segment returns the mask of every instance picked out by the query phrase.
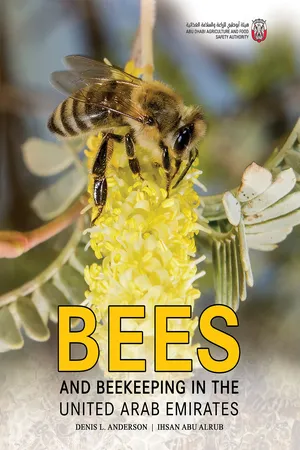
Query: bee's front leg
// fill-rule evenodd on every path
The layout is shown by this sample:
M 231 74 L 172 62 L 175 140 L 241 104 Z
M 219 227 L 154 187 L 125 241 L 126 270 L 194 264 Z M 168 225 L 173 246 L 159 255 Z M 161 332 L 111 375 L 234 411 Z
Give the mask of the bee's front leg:
M 189 159 L 184 169 L 180 175 L 178 179 L 173 187 L 173 189 L 177 187 L 179 183 L 180 183 L 187 173 L 190 168 L 194 162 L 198 155 L 198 148 L 197 150 L 196 148 L 192 150 L 190 154 Z
M 182 162 L 182 160 L 180 158 L 176 158 L 175 161 L 175 170 L 172 176 L 171 182 L 174 179 L 178 172 L 181 166 Z
M 162 142 L 161 141 L 160 146 L 162 150 L 162 163 L 164 170 L 166 174 L 167 182 L 166 188 L 167 192 L 167 196 L 169 196 L 169 192 L 171 180 L 171 164 L 169 151 L 167 146 Z

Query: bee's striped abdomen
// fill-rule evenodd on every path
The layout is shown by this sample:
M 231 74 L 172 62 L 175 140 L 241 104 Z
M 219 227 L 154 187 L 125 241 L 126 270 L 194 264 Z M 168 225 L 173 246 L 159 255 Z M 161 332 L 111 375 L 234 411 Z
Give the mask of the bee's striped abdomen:
M 123 126 L 125 123 L 121 114 L 117 111 L 120 103 L 116 101 L 114 89 L 115 83 L 111 82 L 107 91 L 103 92 L 99 91 L 93 86 L 87 88 L 78 92 L 78 99 L 82 97 L 82 101 L 71 97 L 68 98 L 57 107 L 48 121 L 48 127 L 50 131 L 62 137 L 70 137 L 75 136 L 97 129 L 105 129 Z M 126 93 L 130 96 L 130 90 Z
M 75 99 L 72 99 L 73 101 L 72 109 L 74 120 L 76 124 L 78 129 L 82 132 L 84 132 L 88 131 L 91 127 L 91 123 L 87 120 L 86 111 L 86 105 L 82 102 L 79 101 Z
M 65 131 L 62 126 L 62 124 L 60 118 L 60 113 L 61 105 L 59 105 L 54 111 L 50 117 L 48 121 L 48 128 L 51 132 L 56 134 L 60 136 L 66 137 L 66 135 Z
M 91 122 L 86 116 L 85 110 L 85 106 L 84 102 L 79 101 L 69 97 L 58 106 L 53 113 L 48 122 L 48 127 L 50 131 L 60 136 L 65 137 L 69 137 L 76 136 L 80 134 L 88 131 L 92 126 Z

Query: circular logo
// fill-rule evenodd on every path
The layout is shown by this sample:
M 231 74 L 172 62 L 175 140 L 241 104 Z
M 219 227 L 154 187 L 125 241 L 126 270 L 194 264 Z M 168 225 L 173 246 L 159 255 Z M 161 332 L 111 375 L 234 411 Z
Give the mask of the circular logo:
M 267 36 L 267 25 L 265 20 L 261 19 L 256 19 L 252 21 L 251 33 L 253 40 L 259 43 L 265 40 Z

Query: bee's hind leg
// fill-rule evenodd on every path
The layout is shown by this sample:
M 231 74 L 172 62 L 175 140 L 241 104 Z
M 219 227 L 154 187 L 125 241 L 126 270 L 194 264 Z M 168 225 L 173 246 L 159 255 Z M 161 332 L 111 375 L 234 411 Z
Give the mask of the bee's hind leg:
M 125 143 L 126 153 L 128 158 L 129 166 L 133 174 L 138 174 L 141 180 L 143 181 L 144 179 L 141 174 L 141 171 L 139 162 L 137 157 L 136 157 L 134 141 L 133 134 L 129 132 L 125 136 Z
M 91 221 L 92 225 L 94 225 L 96 221 L 100 216 L 106 203 L 107 197 L 107 181 L 105 177 L 102 179 L 96 178 L 94 181 L 94 186 L 93 193 L 94 203 L 98 208 L 98 213 L 95 218 Z
M 98 152 L 93 165 L 91 173 L 94 177 L 94 181 L 93 194 L 94 205 L 98 207 L 98 213 L 95 218 L 94 217 L 91 222 L 93 226 L 96 221 L 100 216 L 106 203 L 107 197 L 107 186 L 106 173 L 107 163 L 112 155 L 113 149 L 113 135 L 107 134 L 102 141 Z

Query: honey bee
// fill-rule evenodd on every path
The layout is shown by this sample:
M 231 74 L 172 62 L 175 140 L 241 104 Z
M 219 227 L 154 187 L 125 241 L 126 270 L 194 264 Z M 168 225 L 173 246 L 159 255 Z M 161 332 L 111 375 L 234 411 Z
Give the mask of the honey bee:
M 174 189 L 186 175 L 198 155 L 197 145 L 206 133 L 206 126 L 201 109 L 197 106 L 185 106 L 182 99 L 173 89 L 158 81 L 145 82 L 141 79 L 126 73 L 122 69 L 78 55 L 65 57 L 65 61 L 71 70 L 55 72 L 52 75 L 52 84 L 59 90 L 70 96 L 55 109 L 48 122 L 48 127 L 50 131 L 63 138 L 73 137 L 86 133 L 105 132 L 92 168 L 94 179 L 93 200 L 98 209 L 98 214 L 91 223 L 94 223 L 100 215 L 106 203 L 107 195 L 106 169 L 113 152 L 113 142 L 124 142 L 130 170 L 143 179 L 135 148 L 136 144 L 151 151 L 156 159 L 158 158 L 166 174 L 166 187 L 168 194 L 172 181 L 179 171 L 183 161 L 187 162 L 173 187 Z

